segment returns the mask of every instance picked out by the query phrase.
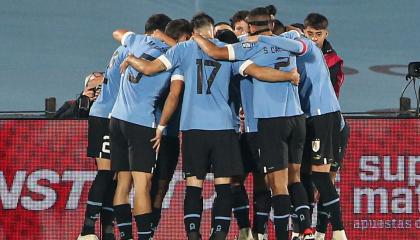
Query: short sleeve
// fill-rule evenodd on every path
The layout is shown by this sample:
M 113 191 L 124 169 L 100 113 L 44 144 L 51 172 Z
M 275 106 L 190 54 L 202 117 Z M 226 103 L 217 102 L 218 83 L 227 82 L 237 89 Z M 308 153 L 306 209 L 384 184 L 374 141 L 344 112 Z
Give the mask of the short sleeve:
M 247 76 L 244 72 L 248 66 L 254 63 L 252 60 L 248 59 L 249 60 L 241 61 L 236 61 L 232 63 L 232 69 L 233 75 L 235 75 L 239 74 L 246 77 Z
M 229 59 L 230 61 L 237 60 L 245 60 L 250 58 L 260 51 L 256 43 L 244 42 L 238 42 L 238 43 L 226 45 L 229 55 Z
M 128 31 L 130 32 L 126 32 L 122 37 L 121 41 L 121 45 L 128 48 L 129 49 L 131 49 L 135 41 L 136 35 L 134 32 Z
M 161 55 L 158 59 L 165 65 L 167 71 L 168 70 L 178 67 L 182 62 L 182 60 L 186 57 L 188 46 L 186 43 L 180 43 L 170 48 L 166 53 Z
M 172 73 L 171 78 L 171 82 L 174 81 L 184 81 L 184 74 L 180 67 L 176 67 Z

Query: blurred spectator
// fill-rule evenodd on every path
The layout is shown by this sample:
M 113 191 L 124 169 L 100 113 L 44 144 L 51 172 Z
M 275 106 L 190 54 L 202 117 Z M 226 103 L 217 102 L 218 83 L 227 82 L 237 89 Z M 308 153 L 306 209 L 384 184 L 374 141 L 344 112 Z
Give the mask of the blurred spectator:
M 84 89 L 82 93 L 74 100 L 69 100 L 64 103 L 57 111 L 53 117 L 54 118 L 88 118 L 90 108 L 92 104 L 100 94 L 102 83 L 104 79 L 104 72 L 94 72 L 85 77 L 85 82 Z

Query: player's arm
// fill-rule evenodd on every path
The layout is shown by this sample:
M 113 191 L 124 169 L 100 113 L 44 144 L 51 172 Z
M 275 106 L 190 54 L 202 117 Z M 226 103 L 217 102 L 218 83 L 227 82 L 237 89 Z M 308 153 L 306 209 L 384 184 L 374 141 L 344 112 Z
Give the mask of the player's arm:
M 258 41 L 266 43 L 278 47 L 287 51 L 295 53 L 299 55 L 303 55 L 306 53 L 307 49 L 307 45 L 303 41 L 299 40 L 299 33 L 296 31 L 289 31 L 291 32 L 287 32 L 287 34 L 279 36 L 265 36 L 261 35 L 259 36 L 254 36 L 247 38 L 247 41 L 252 42 Z
M 213 58 L 217 60 L 235 60 L 233 59 L 229 59 L 229 52 L 227 47 L 219 47 L 207 39 L 198 34 L 194 34 L 192 38 L 196 41 L 200 48 L 208 55 Z
M 158 58 L 152 61 L 150 61 L 140 58 L 138 58 L 133 55 L 128 55 L 128 56 L 121 65 L 120 68 L 120 73 L 124 73 L 126 68 L 129 66 L 133 67 L 136 71 L 140 72 L 146 75 L 152 75 L 166 70 L 166 67 L 164 63 Z
M 147 75 L 152 75 L 160 72 L 169 70 L 173 68 L 177 68 L 188 55 L 190 52 L 189 48 L 187 44 L 183 42 L 178 44 L 170 49 L 164 54 L 163 54 L 156 59 L 152 61 L 145 60 L 131 55 L 123 62 L 125 62 L 139 72 L 141 72 Z M 121 67 L 124 67 L 122 63 Z
M 181 75 L 172 75 L 171 80 L 170 91 L 166 99 L 158 127 L 156 130 L 156 136 L 150 141 L 154 142 L 153 148 L 158 152 L 160 147 L 160 144 L 164 128 L 167 126 L 173 114 L 178 107 L 181 96 L 183 92 L 184 82 L 184 77 Z
M 163 32 L 157 29 L 153 32 L 152 36 L 164 42 L 168 45 L 171 46 L 175 46 L 177 42 L 173 39 L 167 35 Z
M 115 40 L 120 43 L 121 43 L 124 37 L 125 35 L 126 37 L 127 33 L 132 33 L 133 35 L 133 32 L 128 31 L 130 30 L 124 29 L 118 29 L 112 32 L 114 33 L 112 35 L 114 39 Z
M 269 82 L 290 82 L 295 85 L 298 85 L 300 80 L 300 76 L 296 68 L 293 69 L 289 72 L 282 71 L 269 67 L 262 67 L 254 63 L 249 59 L 242 64 L 240 68 L 239 73 L 244 76 L 249 75 L 259 80 Z

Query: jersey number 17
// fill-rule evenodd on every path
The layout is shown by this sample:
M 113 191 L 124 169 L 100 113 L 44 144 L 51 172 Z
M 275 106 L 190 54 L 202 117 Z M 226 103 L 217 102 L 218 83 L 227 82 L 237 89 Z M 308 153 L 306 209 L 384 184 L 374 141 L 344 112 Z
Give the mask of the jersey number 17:
M 210 75 L 207 80 L 207 87 L 206 94 L 211 94 L 211 90 L 210 89 L 213 82 L 221 66 L 219 62 L 211 60 L 196 59 L 197 69 L 197 94 L 203 94 L 203 88 L 203 64 L 205 68 L 206 67 L 213 67 L 213 69 Z

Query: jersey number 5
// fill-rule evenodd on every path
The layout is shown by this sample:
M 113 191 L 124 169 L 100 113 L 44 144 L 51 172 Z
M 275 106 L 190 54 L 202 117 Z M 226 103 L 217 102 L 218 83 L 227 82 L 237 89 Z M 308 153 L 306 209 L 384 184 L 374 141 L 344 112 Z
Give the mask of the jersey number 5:
M 213 67 L 213 69 L 208 79 L 207 80 L 207 87 L 206 94 L 211 94 L 211 90 L 210 89 L 213 82 L 221 66 L 220 62 L 209 60 L 204 60 L 204 66 Z M 202 94 L 203 82 L 203 59 L 196 59 L 197 69 L 197 94 Z

